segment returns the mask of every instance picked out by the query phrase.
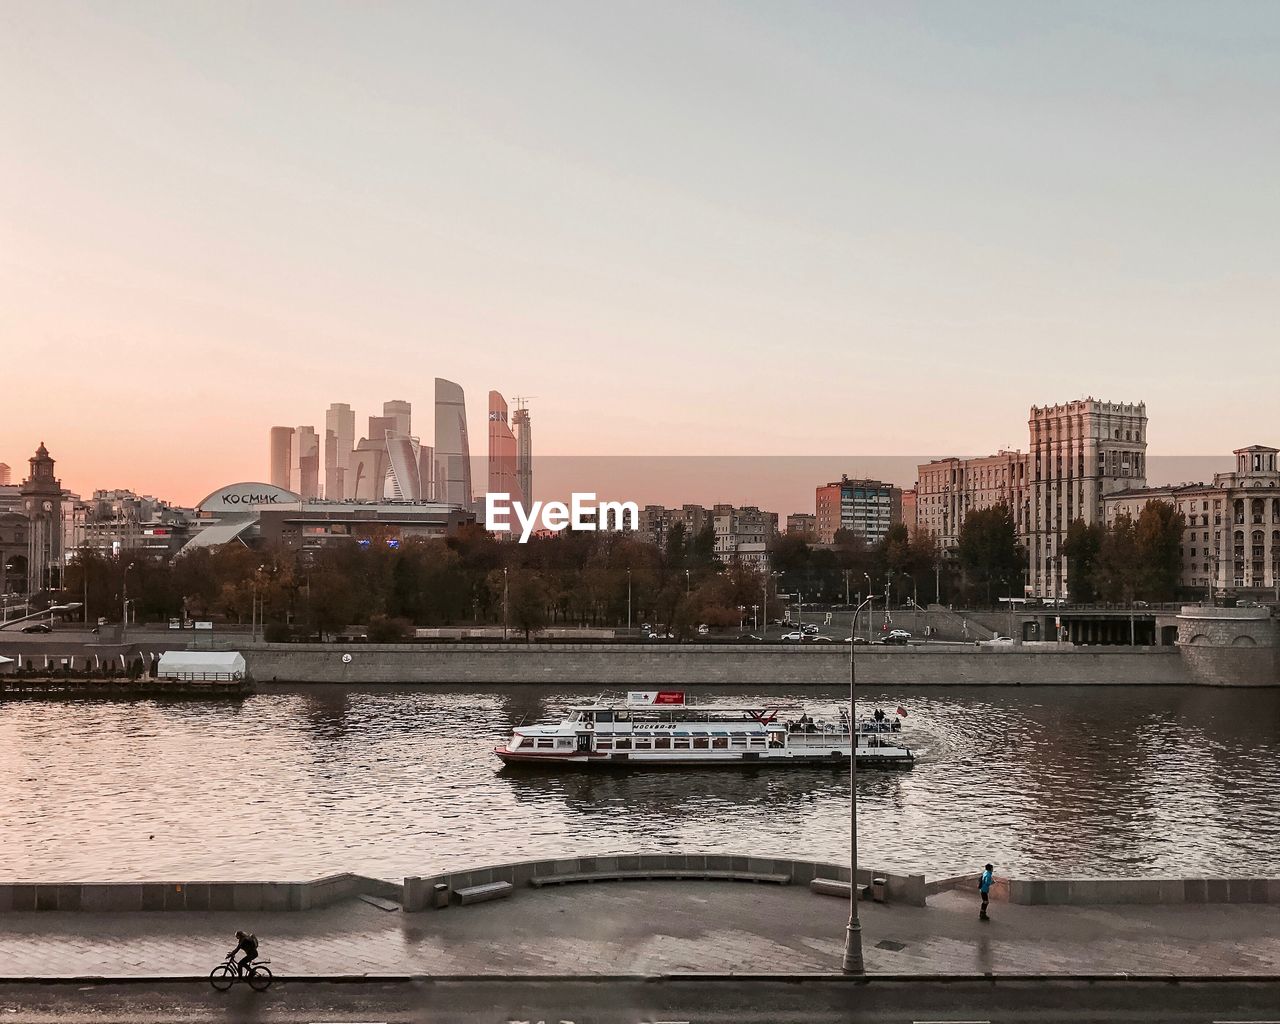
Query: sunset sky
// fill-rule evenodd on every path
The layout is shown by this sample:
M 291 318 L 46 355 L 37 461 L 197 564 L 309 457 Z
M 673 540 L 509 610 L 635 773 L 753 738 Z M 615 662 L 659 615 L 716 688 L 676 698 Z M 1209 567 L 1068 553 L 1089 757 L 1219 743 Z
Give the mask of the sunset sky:
M 266 478 L 269 426 L 317 424 L 332 400 L 355 406 L 358 427 L 390 397 L 414 403 L 416 431 L 430 444 L 433 377 L 456 379 L 466 389 L 474 454 L 483 454 L 487 389 L 530 396 L 537 452 L 567 455 L 933 455 L 1026 447 L 1028 406 L 1088 396 L 1148 403 L 1152 455 L 1219 454 L 1249 443 L 1280 444 L 1276 415 L 1280 314 L 1280 5 L 1269 3 L 575 3 L 73 3 L 9 0 L 0 7 L 0 411 L 0 458 L 20 476 L 36 443 L 46 441 L 69 488 L 126 487 L 190 503 L 225 482 Z

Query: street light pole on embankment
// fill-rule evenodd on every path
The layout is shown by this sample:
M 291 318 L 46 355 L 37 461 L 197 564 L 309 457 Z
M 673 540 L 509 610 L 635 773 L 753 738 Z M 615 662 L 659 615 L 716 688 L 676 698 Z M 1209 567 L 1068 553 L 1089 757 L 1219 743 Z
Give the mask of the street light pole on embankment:
M 850 907 L 842 969 L 846 974 L 865 974 L 862 946 L 861 929 L 858 913 L 858 886 L 857 882 L 858 860 L 857 827 L 857 771 L 856 762 L 857 744 L 856 689 L 856 637 L 851 637 L 849 678 L 850 688 L 849 706 L 850 714 L 850 791 L 851 797 L 850 842 L 851 861 L 850 874 Z M 854 623 L 863 608 L 860 604 L 854 615 Z M 869 595 L 863 603 L 871 601 Z

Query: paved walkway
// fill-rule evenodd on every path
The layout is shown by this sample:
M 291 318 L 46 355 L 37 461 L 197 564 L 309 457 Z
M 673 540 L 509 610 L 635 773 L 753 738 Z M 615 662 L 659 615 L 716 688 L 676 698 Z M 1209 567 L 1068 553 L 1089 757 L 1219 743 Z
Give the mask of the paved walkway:
M 681 972 L 803 973 L 839 971 L 848 904 L 798 887 L 706 882 L 636 882 L 521 890 L 508 900 L 408 915 L 356 901 L 318 911 L 287 913 L 11 913 L 0 915 L 1 976 L 206 974 L 230 948 L 237 927 L 255 931 L 277 974 L 613 974 Z M 864 947 L 868 971 L 885 973 L 1280 975 L 1280 931 L 1274 906 L 1056 908 L 992 904 L 992 922 L 979 922 L 973 895 L 950 892 L 933 898 L 927 908 L 862 904 Z

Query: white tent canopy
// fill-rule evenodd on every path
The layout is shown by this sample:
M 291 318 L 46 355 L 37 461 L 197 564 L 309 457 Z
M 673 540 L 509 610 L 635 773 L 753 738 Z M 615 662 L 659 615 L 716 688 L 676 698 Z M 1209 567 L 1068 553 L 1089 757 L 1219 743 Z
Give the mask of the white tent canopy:
M 162 678 L 195 679 L 219 679 L 242 678 L 246 675 L 246 661 L 240 652 L 172 650 L 161 653 L 156 675 Z

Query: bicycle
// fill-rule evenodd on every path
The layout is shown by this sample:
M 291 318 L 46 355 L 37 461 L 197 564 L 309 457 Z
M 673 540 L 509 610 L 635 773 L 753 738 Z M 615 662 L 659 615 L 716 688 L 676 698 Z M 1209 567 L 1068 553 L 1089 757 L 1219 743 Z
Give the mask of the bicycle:
M 256 992 L 264 991 L 271 985 L 273 978 L 271 971 L 265 965 L 271 962 L 267 960 L 255 960 L 248 965 L 247 972 L 241 969 L 235 959 L 239 951 L 238 949 L 228 954 L 224 962 L 215 967 L 210 975 L 210 984 L 218 991 L 227 991 L 237 980 L 245 979 Z

